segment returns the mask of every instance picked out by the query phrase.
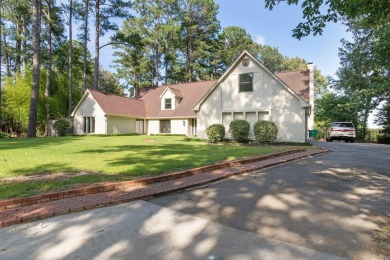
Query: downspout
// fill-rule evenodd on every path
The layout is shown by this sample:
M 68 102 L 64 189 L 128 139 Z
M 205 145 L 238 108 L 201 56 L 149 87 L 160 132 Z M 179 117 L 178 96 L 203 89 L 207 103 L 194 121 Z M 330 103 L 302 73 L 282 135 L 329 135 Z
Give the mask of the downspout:
M 104 115 L 105 119 L 105 134 L 108 134 L 108 115 Z
M 315 66 L 313 63 L 309 63 L 308 62 L 307 67 L 309 71 L 309 97 L 310 111 L 308 111 L 308 126 L 309 130 L 314 130 L 314 78 Z
M 308 142 L 308 118 L 310 114 L 309 115 L 309 111 L 310 107 L 306 107 L 305 110 L 305 142 Z

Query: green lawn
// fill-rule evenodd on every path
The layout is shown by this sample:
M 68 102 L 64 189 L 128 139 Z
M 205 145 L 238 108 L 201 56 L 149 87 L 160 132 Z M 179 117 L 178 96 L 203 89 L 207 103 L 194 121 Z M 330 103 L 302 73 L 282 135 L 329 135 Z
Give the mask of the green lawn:
M 129 180 L 143 176 L 151 176 L 205 165 L 224 160 L 230 160 L 242 157 L 266 154 L 299 147 L 276 146 L 278 147 L 237 145 L 228 144 L 218 145 L 207 144 L 203 142 L 189 142 L 180 136 L 110 136 L 106 137 L 92 136 L 79 137 L 71 136 L 69 137 L 22 139 L 0 139 L 0 199 L 29 196 L 49 191 L 64 190 L 85 183 L 92 183 L 108 181 Z M 76 173 L 54 178 L 46 178 L 54 173 Z M 35 178 L 21 179 L 20 176 L 32 176 L 33 174 Z M 75 174 L 85 170 L 88 174 Z M 36 177 L 39 174 L 42 178 Z

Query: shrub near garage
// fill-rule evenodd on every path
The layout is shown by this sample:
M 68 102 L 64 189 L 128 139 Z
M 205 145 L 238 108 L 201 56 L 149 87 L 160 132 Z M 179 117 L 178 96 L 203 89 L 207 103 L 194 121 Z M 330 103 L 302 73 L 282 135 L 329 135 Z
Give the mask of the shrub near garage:
M 248 143 L 250 127 L 250 123 L 245 120 L 238 119 L 232 121 L 229 126 L 229 132 L 231 133 L 233 140 L 234 140 L 239 143 Z
M 219 124 L 213 124 L 206 129 L 206 133 L 208 137 L 208 141 L 211 143 L 216 143 L 222 141 L 225 135 L 225 128 L 223 125 Z
M 60 136 L 66 136 L 68 134 L 70 125 L 69 124 L 68 120 L 64 118 L 60 118 L 62 119 L 58 119 L 53 125 L 53 128 L 58 132 L 56 133 Z
M 273 142 L 277 139 L 278 129 L 278 128 L 274 122 L 263 120 L 258 120 L 254 125 L 254 135 L 257 142 L 262 143 L 267 143 Z

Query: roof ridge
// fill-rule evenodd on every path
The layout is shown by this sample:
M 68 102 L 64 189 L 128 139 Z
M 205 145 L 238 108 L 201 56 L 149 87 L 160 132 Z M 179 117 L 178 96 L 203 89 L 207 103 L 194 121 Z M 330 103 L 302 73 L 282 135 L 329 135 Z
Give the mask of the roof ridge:
M 90 91 L 96 92 L 106 95 L 116 96 L 117 97 L 129 99 L 139 101 L 143 101 L 138 98 L 131 97 L 127 96 L 123 96 L 113 93 L 104 92 L 99 90 L 93 89 L 87 89 Z
M 304 70 L 299 70 L 285 71 L 276 72 L 273 74 L 277 75 L 275 74 L 286 73 L 301 72 L 307 72 L 310 70 L 308 69 Z

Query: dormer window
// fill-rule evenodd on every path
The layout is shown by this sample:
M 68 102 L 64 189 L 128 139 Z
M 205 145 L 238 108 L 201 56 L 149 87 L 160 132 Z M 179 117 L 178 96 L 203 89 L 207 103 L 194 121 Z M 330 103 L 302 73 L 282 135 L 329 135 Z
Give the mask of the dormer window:
M 166 98 L 165 101 L 165 107 L 164 105 L 165 109 L 172 109 L 172 99 L 170 98 Z
M 239 93 L 246 92 L 253 92 L 253 73 L 245 73 L 239 75 Z

